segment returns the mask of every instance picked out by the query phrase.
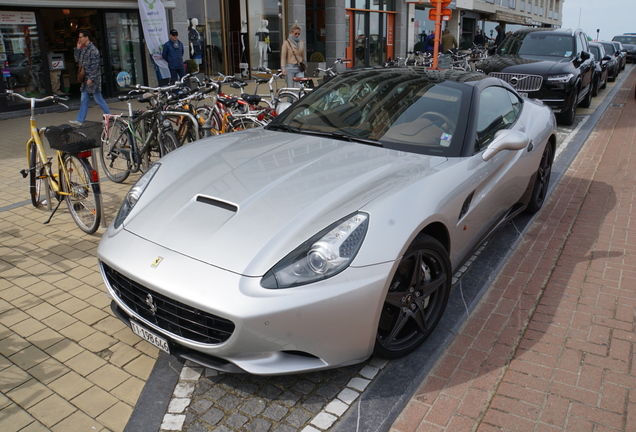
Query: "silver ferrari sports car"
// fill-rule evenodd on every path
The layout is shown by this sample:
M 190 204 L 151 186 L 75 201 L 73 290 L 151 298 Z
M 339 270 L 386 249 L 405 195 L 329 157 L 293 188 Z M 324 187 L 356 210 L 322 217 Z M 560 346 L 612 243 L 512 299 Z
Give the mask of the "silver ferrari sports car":
M 166 352 L 218 370 L 268 375 L 314 371 L 362 362 L 373 354 L 392 359 L 414 351 L 434 330 L 448 302 L 452 275 L 497 228 L 523 211 L 537 212 L 545 201 L 556 145 L 556 127 L 553 112 L 541 103 L 520 97 L 506 82 L 479 73 L 402 68 L 360 69 L 339 75 L 294 104 L 268 126 L 200 140 L 172 152 L 151 167 L 128 192 L 116 218 L 103 236 L 98 249 L 99 266 L 112 300 L 112 310 L 140 336 Z

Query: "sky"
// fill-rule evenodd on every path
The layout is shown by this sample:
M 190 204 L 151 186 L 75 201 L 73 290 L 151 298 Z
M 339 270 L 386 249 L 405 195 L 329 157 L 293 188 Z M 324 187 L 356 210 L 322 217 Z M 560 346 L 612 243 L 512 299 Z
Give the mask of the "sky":
M 600 40 L 611 40 L 613 36 L 625 33 L 636 33 L 636 0 L 563 0 L 562 28 L 581 28 L 589 36 L 594 39 L 597 39 L 597 29 L 601 31 L 598 34 Z

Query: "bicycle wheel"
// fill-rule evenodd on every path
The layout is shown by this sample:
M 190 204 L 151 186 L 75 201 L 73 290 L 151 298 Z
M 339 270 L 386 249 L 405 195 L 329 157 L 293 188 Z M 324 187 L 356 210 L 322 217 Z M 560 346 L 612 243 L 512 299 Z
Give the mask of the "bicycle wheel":
M 298 93 L 294 92 L 284 91 L 286 92 L 281 92 L 278 96 L 278 98 L 282 101 L 286 102 L 293 103 L 299 100 L 299 96 Z
M 93 180 L 98 176 L 86 159 L 81 159 L 73 154 L 64 154 L 63 159 L 64 169 L 69 177 L 61 179 L 63 190 L 68 193 L 65 197 L 69 210 L 73 219 L 80 229 L 86 233 L 91 234 L 95 232 L 99 226 L 102 212 L 101 201 L 101 195 L 98 181 Z
M 161 157 L 165 156 L 167 154 L 172 151 L 176 150 L 180 146 L 178 141 L 176 135 L 173 130 L 168 130 L 160 132 L 160 136 L 159 141 L 160 145 Z
M 143 124 L 144 130 L 143 136 L 145 141 L 139 151 L 141 160 L 140 167 L 141 171 L 145 172 L 156 162 L 162 157 L 162 151 L 158 136 L 159 132 L 153 128 L 159 127 L 161 126 L 155 124 L 154 120 L 150 118 L 144 120 Z M 151 134 L 153 138 L 150 138 Z
M 45 166 L 38 152 L 37 145 L 34 143 L 30 143 L 29 152 L 30 157 L 29 162 L 29 170 L 30 192 L 32 204 L 34 207 L 39 208 L 46 204 L 47 196 L 52 198 L 53 194 L 46 172 Z
M 117 120 L 102 131 L 102 136 L 100 152 L 100 159 L 102 167 L 107 177 L 112 181 L 118 183 L 125 181 L 128 177 L 132 168 L 131 159 L 132 155 L 133 137 L 124 121 Z
M 261 127 L 262 125 L 254 119 L 249 117 L 238 117 L 233 120 L 232 126 L 236 131 L 241 130 L 253 128 Z

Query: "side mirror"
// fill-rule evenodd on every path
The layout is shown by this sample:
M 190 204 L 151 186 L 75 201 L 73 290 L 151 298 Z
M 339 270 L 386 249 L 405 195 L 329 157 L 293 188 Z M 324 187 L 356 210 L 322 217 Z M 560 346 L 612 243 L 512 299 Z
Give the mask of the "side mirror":
M 607 61 L 611 60 L 611 56 L 609 55 L 605 55 L 602 60 Z
M 501 130 L 496 133 L 494 139 L 482 154 L 482 160 L 487 161 L 503 150 L 521 150 L 527 147 L 530 141 L 529 137 L 524 133 L 519 131 L 505 130 Z
M 581 51 L 580 56 L 581 60 L 584 61 L 585 61 L 591 58 L 591 54 L 589 52 L 585 51 Z

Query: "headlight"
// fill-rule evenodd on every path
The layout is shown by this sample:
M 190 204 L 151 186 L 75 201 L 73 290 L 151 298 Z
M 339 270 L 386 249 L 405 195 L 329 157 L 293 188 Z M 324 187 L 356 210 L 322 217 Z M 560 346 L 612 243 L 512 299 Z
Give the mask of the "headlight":
M 573 74 L 560 74 L 562 75 L 557 75 L 549 76 L 547 79 L 548 82 L 553 83 L 566 83 L 570 81 L 574 76 Z
M 358 212 L 337 222 L 320 232 L 293 251 L 266 273 L 261 282 L 261 286 L 271 289 L 288 288 L 308 284 L 334 276 L 345 269 L 355 257 L 361 246 L 367 231 L 369 215 L 365 213 Z
M 138 201 L 159 168 L 161 164 L 159 163 L 154 163 L 147 172 L 142 175 L 126 195 L 117 215 L 114 222 L 114 227 L 118 229 L 132 210 L 135 205 Z

